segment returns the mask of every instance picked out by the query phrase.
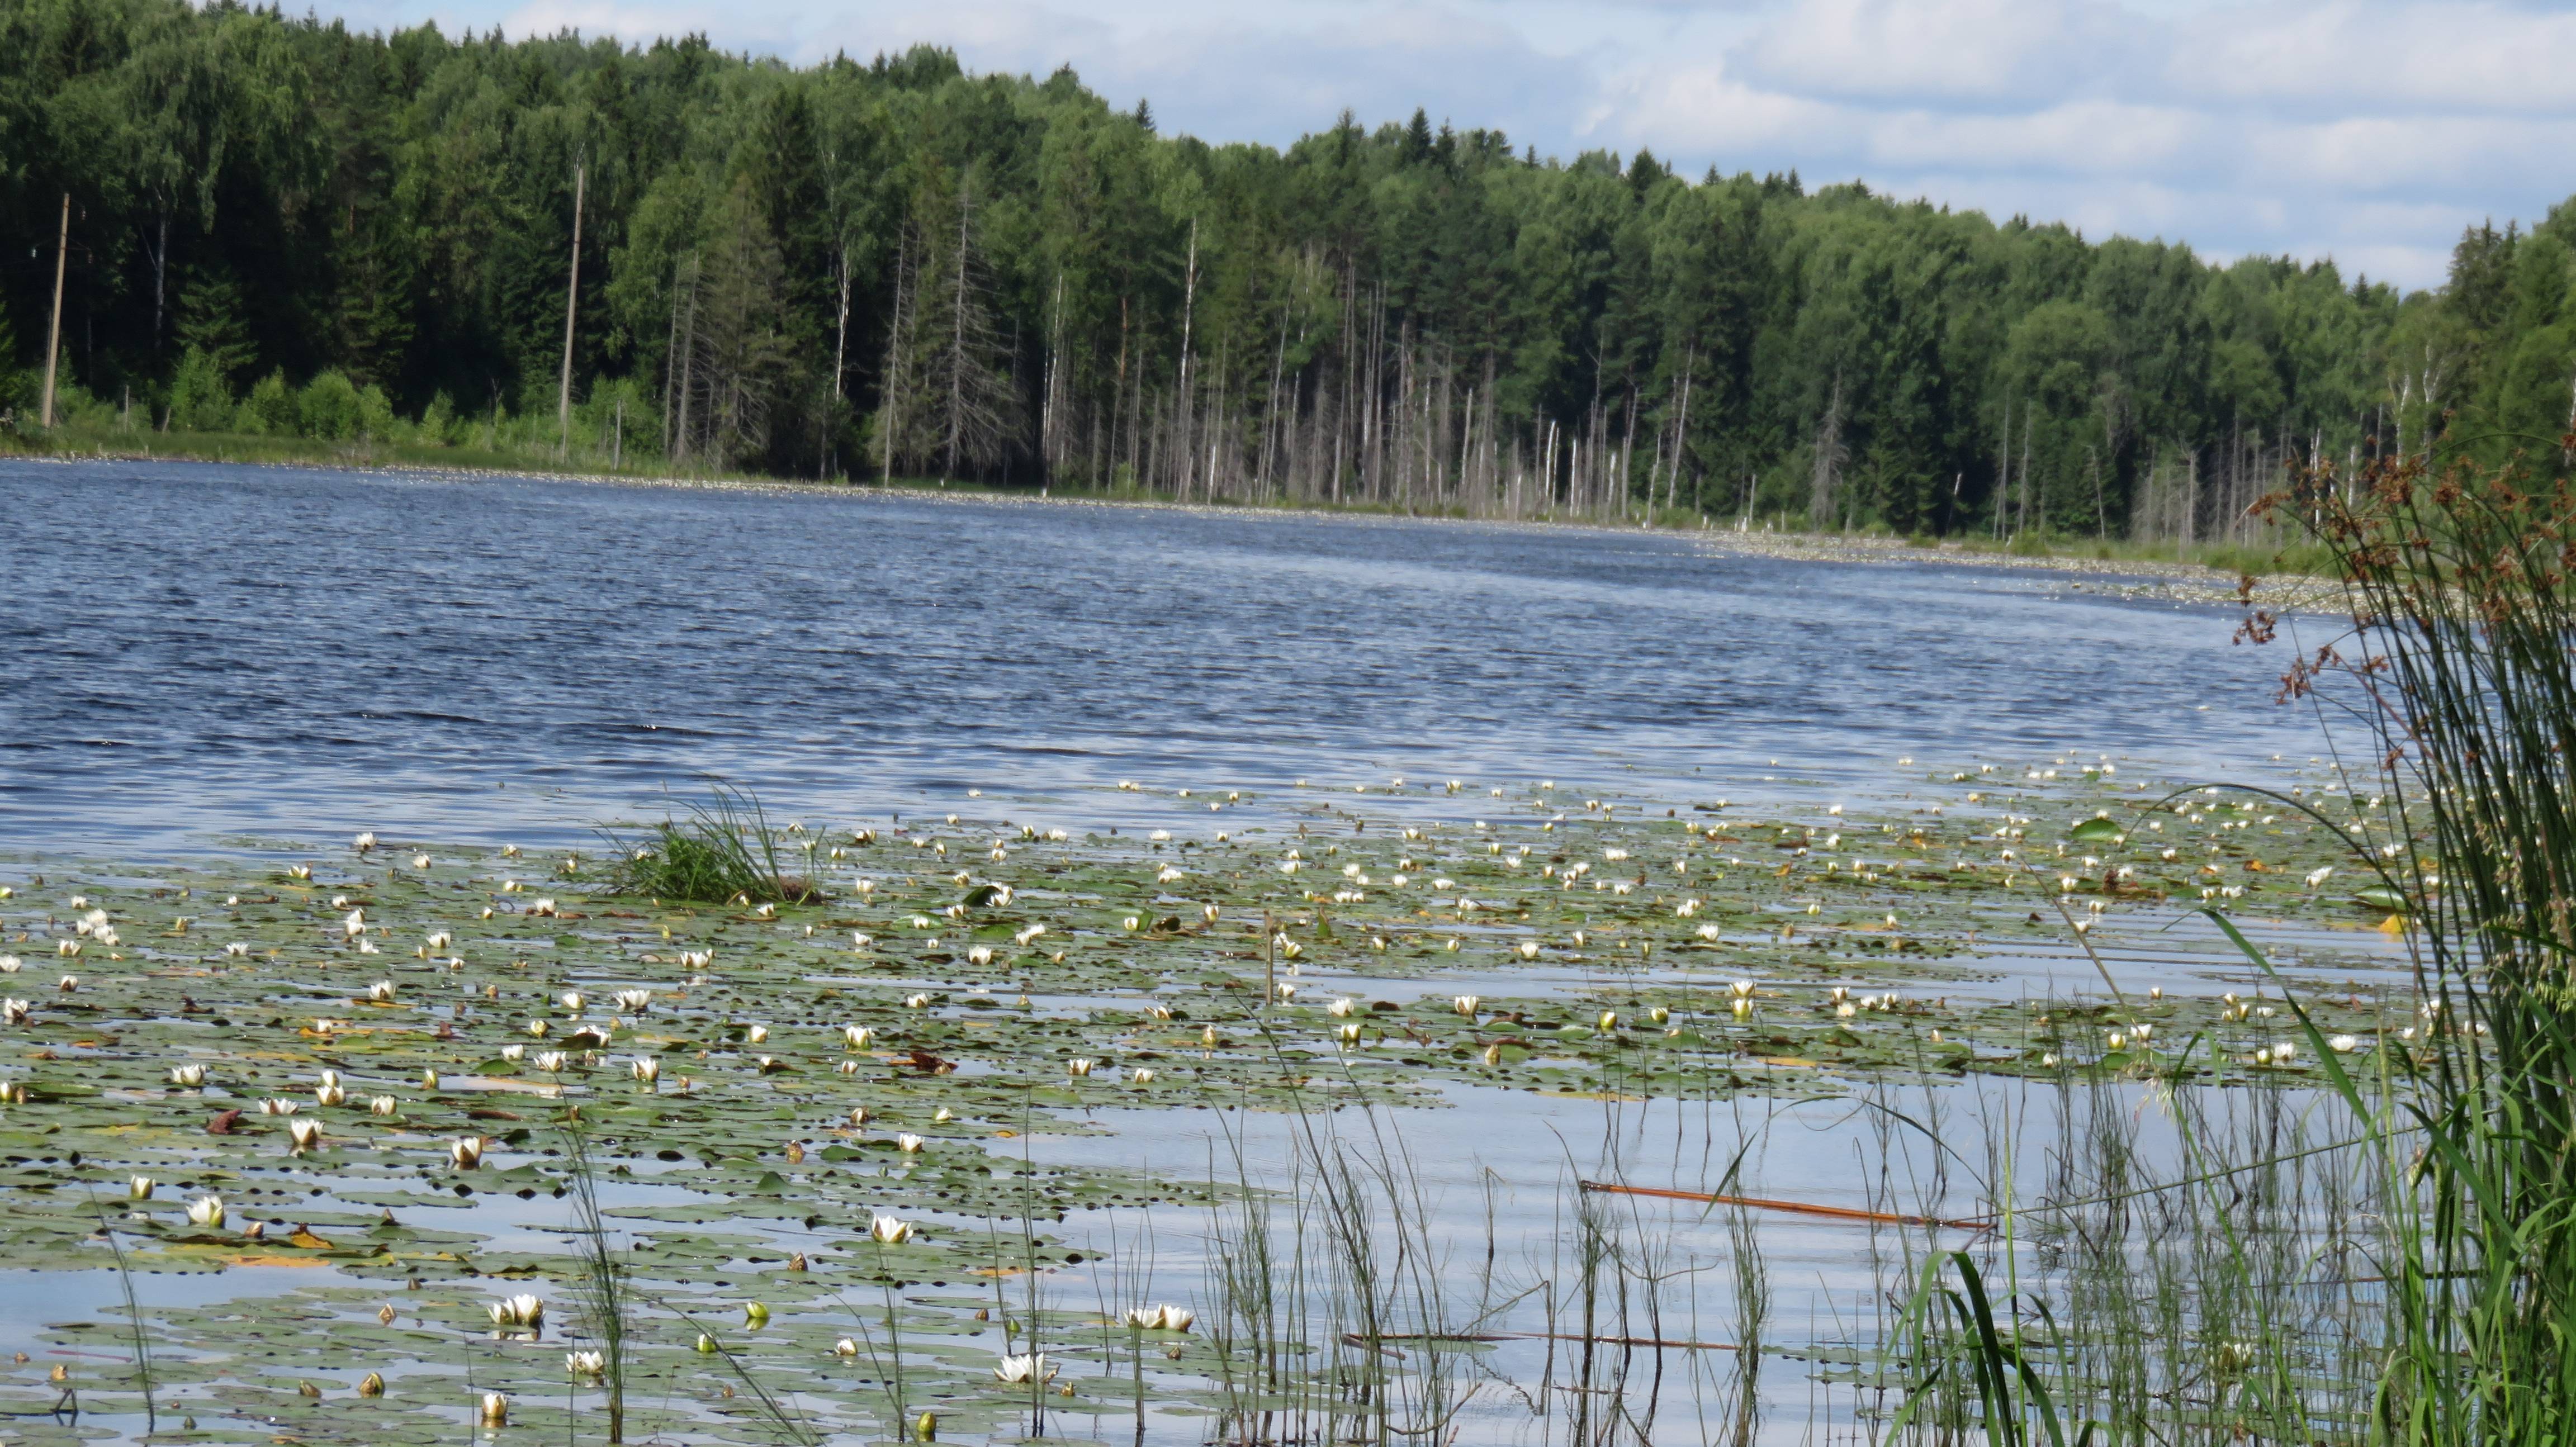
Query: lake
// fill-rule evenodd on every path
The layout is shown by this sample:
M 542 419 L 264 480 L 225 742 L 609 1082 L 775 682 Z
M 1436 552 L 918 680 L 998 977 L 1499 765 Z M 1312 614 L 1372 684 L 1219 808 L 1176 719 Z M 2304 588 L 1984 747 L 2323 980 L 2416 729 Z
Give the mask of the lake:
M 2278 1331 L 2320 1344 L 2322 1395 L 2358 1391 L 2374 1288 L 2320 1277 L 2317 1247 L 2366 1232 L 2360 1164 L 2284 1146 L 2335 1134 L 2278 992 L 2197 907 L 2235 912 L 2357 1056 L 2409 1019 L 2394 935 L 2332 883 L 2343 823 L 2170 785 L 2253 778 L 2315 791 L 2316 722 L 2272 702 L 2277 652 L 2232 646 L 2229 610 L 2102 595 L 2088 576 L 1901 553 L 1871 564 L 1785 560 L 1710 535 L 894 494 L 158 464 L 0 462 L 17 547 L 0 616 L 12 672 L 0 719 L 0 1220 L 0 1403 L 35 1441 L 141 1437 L 125 1282 L 151 1335 L 159 1404 L 229 1439 L 445 1442 L 498 1390 L 516 1436 L 594 1440 L 604 1386 L 562 1356 L 597 1341 L 565 1253 L 591 1231 L 627 1253 L 637 1386 L 657 1442 L 781 1441 L 767 1392 L 820 1433 L 885 1439 L 931 1409 L 947 1441 L 1458 1441 L 1469 1447 L 1620 1447 L 1664 1436 L 1771 1443 L 1868 1439 L 1901 1386 L 1890 1323 L 1927 1251 L 1969 1248 L 2114 1356 L 2238 1292 L 2279 1300 Z M 826 899 L 681 903 L 604 874 L 598 828 L 701 800 L 713 775 L 765 799 Z M 2190 1254 L 2192 1198 L 2111 1193 L 2215 1152 L 2267 1162 L 2228 1208 L 2275 1251 L 2251 1267 Z M 1062 1380 L 996 1381 L 1033 1332 Z M 1190 1303 L 1192 1329 L 1126 1326 L 1147 1302 Z M 486 1323 L 521 1290 L 550 1303 L 542 1325 Z M 2374 825 L 2377 799 L 2306 795 Z
M 1943 762 L 2072 750 L 2228 778 L 2316 750 L 2313 720 L 2273 704 L 2274 653 L 2230 646 L 2226 610 L 2112 600 L 2067 589 L 2065 576 L 1934 561 L 1855 566 L 1749 557 L 1692 535 L 1367 518 L 156 463 L 0 463 L 0 503 L 17 539 L 0 624 L 13 679 L 0 700 L 0 838 L 21 846 L 184 852 L 217 835 L 336 839 L 363 827 L 421 836 L 583 839 L 602 816 L 660 810 L 660 791 L 715 773 L 796 810 L 842 817 L 950 806 L 969 787 L 1046 803 L 1059 815 L 1116 822 L 1104 801 L 1119 779 L 1257 788 L 1417 775 L 1757 792 L 1765 776 L 1873 781 L 1900 755 Z

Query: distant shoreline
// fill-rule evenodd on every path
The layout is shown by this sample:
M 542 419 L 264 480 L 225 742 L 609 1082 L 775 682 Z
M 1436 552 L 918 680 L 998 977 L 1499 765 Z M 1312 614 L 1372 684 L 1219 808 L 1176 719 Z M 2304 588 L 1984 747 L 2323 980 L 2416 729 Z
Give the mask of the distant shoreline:
M 1935 539 L 1928 545 L 1901 536 L 1749 530 L 1715 524 L 1695 528 L 1625 524 L 1578 518 L 1502 518 L 1361 504 L 1309 505 L 1284 502 L 1183 502 L 1167 498 L 915 480 L 827 482 L 740 474 L 688 475 L 532 465 L 520 459 L 453 463 L 418 457 L 234 457 L 181 448 L 168 451 L 113 450 L 3 454 L 8 460 L 65 464 L 119 462 L 251 467 L 498 481 L 538 481 L 761 494 L 1127 508 L 1255 518 L 1336 517 L 1665 536 L 1702 542 L 1716 552 L 1797 561 L 1851 564 L 1934 563 L 2119 579 L 2094 590 L 2104 597 L 2159 598 L 2188 604 L 2221 605 L 2240 602 L 2238 573 L 2187 560 L 2010 551 L 1966 546 L 1957 539 Z M 2335 611 L 2336 586 L 2329 580 L 2283 571 L 2258 582 L 2253 601 L 2273 610 Z

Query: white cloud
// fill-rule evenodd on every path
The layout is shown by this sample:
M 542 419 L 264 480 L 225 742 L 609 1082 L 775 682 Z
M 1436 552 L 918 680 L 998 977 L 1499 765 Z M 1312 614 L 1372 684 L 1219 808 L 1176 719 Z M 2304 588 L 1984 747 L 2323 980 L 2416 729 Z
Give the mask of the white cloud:
M 1181 0 L 825 0 L 345 0 L 353 19 L 381 24 L 428 17 L 519 33 L 570 27 L 632 39 L 702 29 L 719 45 L 811 61 L 844 50 L 861 57 L 922 42 L 953 46 L 971 69 L 1045 72 L 1068 62 L 1116 106 L 1149 97 L 1166 131 L 1283 144 L 1352 108 L 1366 125 L 1406 117 L 1417 105 L 1460 126 L 1493 126 L 1546 152 L 1649 147 L 1687 170 L 1797 171 L 1814 181 L 1857 178 L 1902 196 L 2191 243 L 2210 256 L 2287 251 L 2419 285 L 2437 282 L 2459 229 L 2487 217 L 2535 217 L 2576 186 L 2576 13 L 2486 0 L 2443 5 L 2410 0 L 1609 0 L 1277 0 L 1259 5 Z

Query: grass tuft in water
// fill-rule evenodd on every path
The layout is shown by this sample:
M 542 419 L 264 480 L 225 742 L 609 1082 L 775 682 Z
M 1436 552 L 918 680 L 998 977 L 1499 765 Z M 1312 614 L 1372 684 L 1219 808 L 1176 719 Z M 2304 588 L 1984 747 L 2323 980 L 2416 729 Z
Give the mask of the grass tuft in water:
M 787 872 L 780 859 L 779 832 L 770 826 L 756 794 L 713 781 L 708 802 L 689 804 L 684 819 L 667 818 L 635 835 L 602 829 L 611 850 L 610 883 L 615 892 L 692 903 L 799 903 L 818 896 L 808 880 Z

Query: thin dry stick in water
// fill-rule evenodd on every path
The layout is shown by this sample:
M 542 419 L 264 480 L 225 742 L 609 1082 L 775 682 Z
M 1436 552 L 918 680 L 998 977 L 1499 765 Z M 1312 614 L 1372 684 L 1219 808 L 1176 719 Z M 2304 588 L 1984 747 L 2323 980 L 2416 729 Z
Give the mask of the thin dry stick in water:
M 1716 1193 L 1583 1181 L 1578 1184 L 1585 1191 L 1745 1207 L 1868 1223 L 1925 1226 L 1983 1232 L 1997 1229 L 1992 1219 L 1952 1219 Z

